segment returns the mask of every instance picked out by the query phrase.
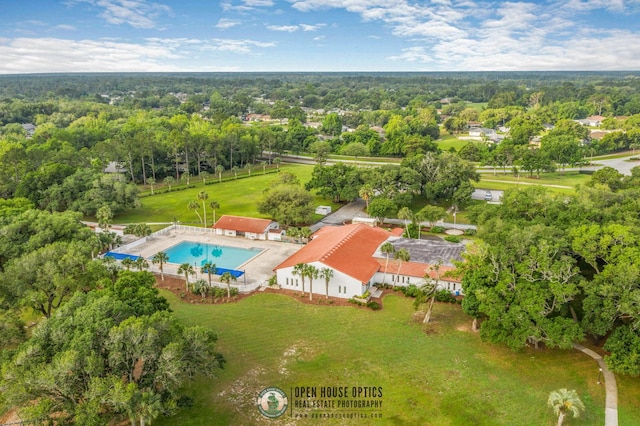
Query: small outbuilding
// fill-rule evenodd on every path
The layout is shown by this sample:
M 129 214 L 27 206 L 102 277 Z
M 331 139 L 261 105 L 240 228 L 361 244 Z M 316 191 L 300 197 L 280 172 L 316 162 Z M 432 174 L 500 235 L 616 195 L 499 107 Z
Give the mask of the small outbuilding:
M 274 222 L 268 219 L 263 219 L 235 216 L 227 215 L 223 215 L 212 227 L 218 235 L 231 236 L 242 236 L 249 239 L 267 240 L 267 235 L 271 229 L 277 229 L 279 226 L 277 222 Z
M 331 206 L 317 206 L 315 210 L 315 214 L 326 215 L 330 214 L 332 210 Z

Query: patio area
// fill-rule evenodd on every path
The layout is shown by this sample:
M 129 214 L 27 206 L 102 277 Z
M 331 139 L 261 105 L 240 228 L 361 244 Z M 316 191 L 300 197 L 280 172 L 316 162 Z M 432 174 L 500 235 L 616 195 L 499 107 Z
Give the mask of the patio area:
M 173 225 L 146 237 L 137 240 L 129 244 L 116 248 L 112 252 L 144 257 L 149 263 L 149 270 L 160 274 L 159 265 L 151 263 L 151 258 L 157 253 L 163 251 L 181 242 L 186 241 L 249 249 L 259 248 L 263 251 L 236 268 L 236 269 L 245 272 L 232 285 L 236 287 L 243 293 L 249 292 L 267 284 L 270 277 L 274 275 L 272 269 L 298 250 L 301 246 L 297 244 L 273 241 L 257 240 L 248 239 L 243 237 L 229 237 L 216 234 L 210 229 L 177 225 Z M 163 266 L 164 274 L 180 277 L 185 277 L 177 272 L 180 264 L 172 263 L 170 258 L 168 263 Z M 191 277 L 190 282 L 202 278 L 207 280 L 207 274 L 201 272 L 199 267 L 195 267 L 196 275 Z M 218 284 L 220 275 L 213 275 L 213 280 Z

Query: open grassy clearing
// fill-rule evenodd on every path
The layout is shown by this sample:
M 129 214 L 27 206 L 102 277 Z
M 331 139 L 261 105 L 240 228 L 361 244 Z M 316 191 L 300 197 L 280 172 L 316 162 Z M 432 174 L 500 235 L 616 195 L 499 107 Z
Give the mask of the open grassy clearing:
M 257 211 L 257 203 L 262 195 L 263 190 L 269 187 L 278 177 L 277 173 L 262 174 L 262 170 L 253 172 L 251 177 L 235 179 L 219 183 L 214 179 L 209 179 L 210 184 L 204 185 L 201 180 L 193 179 L 194 188 L 182 189 L 176 190 L 151 196 L 141 197 L 142 206 L 119 214 L 114 217 L 114 223 L 165 222 L 179 221 L 184 224 L 200 226 L 198 216 L 187 208 L 189 202 L 197 199 L 198 192 L 205 190 L 209 197 L 205 204 L 215 200 L 220 204 L 220 208 L 215 212 L 218 218 L 223 214 L 237 215 L 255 217 L 266 217 Z M 310 178 L 314 167 L 302 165 L 282 165 L 279 170 L 291 172 L 296 175 L 304 185 Z M 314 201 L 316 205 L 331 205 L 333 209 L 337 209 L 337 204 L 317 195 Z M 211 209 L 207 205 L 207 225 L 211 224 L 213 218 Z
M 470 141 L 458 139 L 456 136 L 447 133 L 441 132 L 441 135 L 439 139 L 435 141 L 439 148 L 443 151 L 449 151 L 452 147 L 457 151 L 470 142 Z
M 503 190 L 509 189 L 518 186 L 541 185 L 547 187 L 550 191 L 570 194 L 575 192 L 575 186 L 587 183 L 592 177 L 587 174 L 581 174 L 576 171 L 567 171 L 564 175 L 559 172 L 541 174 L 540 178 L 532 178 L 528 175 L 522 175 L 518 178 L 511 173 L 480 173 L 480 181 L 474 185 L 476 188 Z
M 260 293 L 234 304 L 211 305 L 194 305 L 181 302 L 173 294 L 163 293 L 170 301 L 175 314 L 186 324 L 207 326 L 220 334 L 218 347 L 228 360 L 227 368 L 214 380 L 200 379 L 185 390 L 196 400 L 193 408 L 179 412 L 175 417 L 157 420 L 158 425 L 291 424 L 293 419 L 286 416 L 277 421 L 262 419 L 255 406 L 255 397 L 264 387 L 277 386 L 287 391 L 295 386 L 383 386 L 383 418 L 375 424 L 442 425 L 552 425 L 556 423 L 552 411 L 545 406 L 549 391 L 562 387 L 576 389 L 587 408 L 583 416 L 566 424 L 575 425 L 601 425 L 604 417 L 604 388 L 596 384 L 598 373 L 596 362 L 577 351 L 524 351 L 516 354 L 500 346 L 483 343 L 477 334 L 469 331 L 470 320 L 457 305 L 436 304 L 432 324 L 425 326 L 415 319 L 411 300 L 393 294 L 384 298 L 384 310 L 376 312 L 352 307 L 310 306 L 283 295 Z M 621 424 L 640 424 L 640 413 L 633 409 L 640 403 L 637 392 L 621 396 Z M 310 424 L 318 421 L 298 420 L 295 424 Z

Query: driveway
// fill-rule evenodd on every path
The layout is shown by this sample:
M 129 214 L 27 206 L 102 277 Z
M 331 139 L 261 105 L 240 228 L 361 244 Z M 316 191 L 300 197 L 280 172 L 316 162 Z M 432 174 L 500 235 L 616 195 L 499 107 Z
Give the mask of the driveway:
M 314 232 L 325 226 L 338 226 L 342 225 L 346 222 L 350 221 L 357 217 L 370 217 L 365 211 L 364 212 L 366 205 L 363 199 L 358 199 L 343 206 L 334 212 L 326 216 L 320 221 L 308 227 Z

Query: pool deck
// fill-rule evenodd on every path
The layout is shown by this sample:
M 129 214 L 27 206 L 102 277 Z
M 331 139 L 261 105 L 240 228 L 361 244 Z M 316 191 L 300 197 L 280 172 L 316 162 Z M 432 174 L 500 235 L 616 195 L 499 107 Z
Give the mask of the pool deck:
M 183 241 L 188 241 L 205 243 L 249 249 L 254 248 L 259 248 L 263 251 L 237 268 L 237 270 L 245 271 L 244 275 L 238 278 L 237 284 L 241 287 L 245 285 L 255 288 L 260 285 L 265 284 L 268 279 L 274 275 L 273 268 L 282 262 L 301 248 L 299 244 L 288 243 L 273 241 L 253 240 L 242 237 L 229 237 L 199 230 L 172 230 L 164 234 L 152 236 L 144 243 L 128 249 L 122 248 L 116 251 L 141 256 L 148 259 L 157 253 Z M 180 265 L 172 263 L 170 258 L 168 263 L 163 266 L 164 274 L 179 276 L 184 276 L 176 272 Z M 200 267 L 196 268 L 197 275 L 191 278 L 191 282 L 201 278 L 207 279 L 207 274 L 201 274 Z M 155 265 L 149 260 L 149 271 L 159 273 L 159 265 Z M 213 275 L 213 281 L 219 282 L 219 276 Z

